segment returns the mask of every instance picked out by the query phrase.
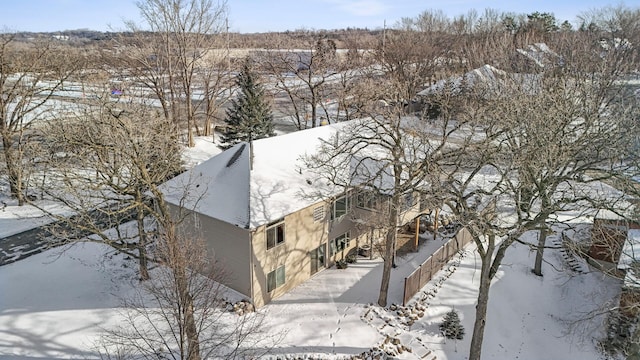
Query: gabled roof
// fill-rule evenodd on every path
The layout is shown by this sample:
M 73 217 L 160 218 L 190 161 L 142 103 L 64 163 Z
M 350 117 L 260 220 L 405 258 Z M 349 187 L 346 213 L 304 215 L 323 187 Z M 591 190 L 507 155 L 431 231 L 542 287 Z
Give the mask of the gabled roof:
M 640 229 L 630 229 L 627 234 L 627 238 L 624 244 L 622 252 L 618 262 L 618 269 L 629 269 L 633 262 L 640 261 Z
M 168 181 L 159 188 L 165 195 L 165 200 L 171 203 L 241 227 L 246 228 L 249 221 L 248 203 L 249 199 L 249 153 L 247 144 L 243 142 L 221 153 Z
M 462 76 L 454 77 L 439 81 L 427 88 L 419 92 L 417 95 L 421 96 L 425 96 L 442 91 L 450 87 L 455 92 L 461 91 L 463 87 L 471 88 L 475 86 L 480 86 L 492 88 L 499 84 L 508 74 L 504 71 L 496 68 L 490 65 L 486 64 L 483 66 L 472 70 L 466 73 Z
M 202 163 L 162 185 L 161 189 L 170 203 L 183 206 L 208 216 L 243 228 L 252 229 L 278 219 L 309 206 L 319 200 L 312 197 L 301 195 L 317 193 L 322 185 L 311 172 L 305 172 L 302 157 L 314 153 L 322 140 L 327 140 L 342 127 L 341 123 L 314 128 L 254 141 L 251 145 L 247 143 L 240 143 Z

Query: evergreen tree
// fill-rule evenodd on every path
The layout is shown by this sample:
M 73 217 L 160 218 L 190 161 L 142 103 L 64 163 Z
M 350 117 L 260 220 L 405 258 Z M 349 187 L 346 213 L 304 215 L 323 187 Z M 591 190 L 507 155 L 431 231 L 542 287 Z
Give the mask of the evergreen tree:
M 465 333 L 464 327 L 462 325 L 458 313 L 453 309 L 445 314 L 444 318 L 443 323 L 440 324 L 440 331 L 445 337 L 449 339 L 453 339 L 462 340 Z
M 275 135 L 273 129 L 273 119 L 270 106 L 264 97 L 264 90 L 262 86 L 258 81 L 257 75 L 251 69 L 249 61 L 244 64 L 242 71 L 237 75 L 236 84 L 240 89 L 240 93 L 237 98 L 232 100 L 230 108 L 227 110 L 225 120 L 227 127 L 222 136 L 223 148 L 228 148 L 242 141 L 250 141 Z

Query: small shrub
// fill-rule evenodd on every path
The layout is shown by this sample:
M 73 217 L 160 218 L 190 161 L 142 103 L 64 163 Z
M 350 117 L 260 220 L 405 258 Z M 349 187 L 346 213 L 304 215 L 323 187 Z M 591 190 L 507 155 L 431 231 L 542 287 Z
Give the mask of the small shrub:
M 449 339 L 453 339 L 462 340 L 464 336 L 465 332 L 464 328 L 461 323 L 458 313 L 453 309 L 445 314 L 443 322 L 439 327 L 442 335 Z
M 346 257 L 346 262 L 349 263 L 356 263 L 357 261 L 357 256 L 355 254 L 351 254 Z
M 604 353 L 612 357 L 622 356 L 628 359 L 640 357 L 640 350 L 638 345 L 639 341 L 637 337 L 637 319 L 631 319 L 617 312 L 612 312 L 607 320 L 607 333 L 605 338 L 601 340 L 599 344 Z
M 343 259 L 342 260 L 338 260 L 336 263 L 336 268 L 341 269 L 346 269 L 348 267 L 348 263 Z

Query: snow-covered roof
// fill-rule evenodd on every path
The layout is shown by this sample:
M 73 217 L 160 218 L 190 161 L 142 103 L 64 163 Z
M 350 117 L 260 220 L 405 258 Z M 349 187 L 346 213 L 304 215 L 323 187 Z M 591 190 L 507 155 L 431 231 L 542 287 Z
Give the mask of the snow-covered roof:
M 624 244 L 623 249 L 618 262 L 618 269 L 624 270 L 629 269 L 634 261 L 640 261 L 640 229 L 630 229 L 627 234 L 627 238 Z
M 528 45 L 525 49 L 517 49 L 516 51 L 520 54 L 531 60 L 537 65 L 542 68 L 549 65 L 557 64 L 561 62 L 561 57 L 547 46 L 545 43 L 537 43 Z
M 278 219 L 309 206 L 318 201 L 312 197 L 300 195 L 317 193 L 319 185 L 315 175 L 304 170 L 302 158 L 315 152 L 322 141 L 330 138 L 342 125 L 340 123 L 294 132 L 287 134 L 253 141 L 251 146 L 247 143 L 240 143 L 202 163 L 162 185 L 161 189 L 165 194 L 166 200 L 171 203 L 244 228 L 254 228 Z
M 483 92 L 485 97 L 498 96 L 514 89 L 504 89 L 517 83 L 519 91 L 523 91 L 527 93 L 533 93 L 539 90 L 539 75 L 534 74 L 514 73 L 510 73 L 487 64 L 470 71 L 461 76 L 453 77 L 439 81 L 425 89 L 417 93 L 418 96 L 429 96 L 447 90 L 457 94 L 464 89 L 475 89 Z
M 637 275 L 637 266 L 633 266 L 633 263 L 640 261 L 640 229 L 630 229 L 627 234 L 627 238 L 624 244 L 623 249 L 618 262 L 617 268 L 621 270 L 625 270 L 624 285 L 625 288 L 636 288 L 640 287 L 640 282 Z
M 499 83 L 499 79 L 503 78 L 507 75 L 505 71 L 496 68 L 490 65 L 486 64 L 483 66 L 472 70 L 459 77 L 453 77 L 445 80 L 441 80 L 426 89 L 419 92 L 418 96 L 426 96 L 444 90 L 447 86 L 459 91 L 461 87 L 465 86 L 470 87 L 477 85 L 493 86 Z
M 626 219 L 621 215 L 620 214 L 609 209 L 599 209 L 595 215 L 595 219 L 606 220 L 618 221 L 622 221 Z
M 248 205 L 249 201 L 249 158 L 248 145 L 244 143 L 235 146 L 221 153 L 168 181 L 159 188 L 165 195 L 165 200 L 170 203 L 182 206 L 209 216 L 244 228 L 248 227 L 249 217 Z

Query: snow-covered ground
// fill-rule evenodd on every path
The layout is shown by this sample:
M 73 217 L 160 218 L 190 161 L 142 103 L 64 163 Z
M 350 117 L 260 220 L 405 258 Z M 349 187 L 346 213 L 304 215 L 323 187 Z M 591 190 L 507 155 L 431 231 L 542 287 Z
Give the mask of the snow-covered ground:
M 17 206 L 15 201 L 10 200 L 7 198 L 2 198 L 0 205 L 0 238 L 6 237 L 12 235 L 28 230 L 35 227 L 49 223 L 53 220 L 42 212 L 28 205 L 22 206 Z M 52 203 L 50 204 L 41 204 L 48 210 L 54 212 L 60 207 L 57 205 Z
M 413 299 L 407 309 L 418 309 L 425 314 L 411 326 L 404 325 L 406 318 L 390 308 L 384 309 L 375 305 L 382 267 L 381 259 L 361 260 L 344 270 L 327 269 L 259 311 L 266 313 L 266 323 L 271 333 L 281 333 L 285 336 L 273 353 L 314 355 L 323 358 L 340 358 L 381 346 L 387 337 L 401 340 L 398 346 L 386 345 L 385 349 L 397 349 L 403 344 L 408 350 L 397 356 L 408 359 L 434 356 L 438 359 L 463 359 L 467 357 L 474 315 L 479 260 L 471 246 L 462 256 L 455 259 Z M 125 261 L 103 245 L 86 243 L 66 249 L 54 249 L 0 268 L 0 334 L 0 358 L 19 359 L 35 359 L 98 358 L 96 347 L 102 330 L 119 323 L 118 306 L 138 285 L 133 261 Z M 590 321 L 575 321 L 586 319 L 619 289 L 620 283 L 594 272 L 584 274 L 567 271 L 558 250 L 547 251 L 543 278 L 536 277 L 529 271 L 535 255 L 524 246 L 519 245 L 510 250 L 492 288 L 483 354 L 485 359 L 601 359 L 594 345 L 602 325 L 602 317 L 596 317 Z M 389 300 L 390 304 L 401 304 L 403 279 L 443 241 L 431 240 L 419 251 L 398 260 L 399 267 L 393 270 Z M 467 333 L 462 341 L 445 340 L 437 331 L 443 315 L 452 308 L 458 310 Z
M 332 268 L 322 271 L 303 284 L 258 311 L 264 312 L 270 333 L 280 333 L 284 337 L 272 353 L 334 359 L 362 353 L 375 347 L 398 352 L 397 357 L 408 359 L 462 360 L 467 358 L 473 324 L 480 262 L 471 244 L 462 255 L 457 257 L 417 294 L 406 308 L 401 307 L 404 279 L 444 241 L 439 239 L 426 241 L 419 251 L 398 259 L 398 268 L 393 269 L 387 309 L 376 305 L 382 270 L 381 259 L 362 260 L 343 270 Z M 136 264 L 116 254 L 108 247 L 93 242 L 66 248 L 53 249 L 17 262 L 0 267 L 0 359 L 42 359 L 99 358 L 96 347 L 103 330 L 120 323 L 119 304 L 140 286 L 135 273 Z M 605 277 L 597 271 L 577 272 L 569 270 L 560 250 L 550 249 L 545 252 L 544 277 L 534 276 L 530 271 L 535 254 L 522 244 L 510 248 L 492 286 L 483 352 L 483 359 L 599 359 L 603 357 L 596 349 L 596 341 L 602 334 L 604 318 L 594 312 L 619 293 L 620 281 Z M 10 201 L 0 212 L 0 237 L 17 232 L 46 220 L 32 208 L 15 206 Z M 452 308 L 459 311 L 467 335 L 460 341 L 445 340 L 437 330 L 444 314 Z M 199 139 L 197 147 L 187 157 L 198 163 L 219 151 L 211 140 Z M 407 314 L 419 315 L 411 326 L 407 325 Z

